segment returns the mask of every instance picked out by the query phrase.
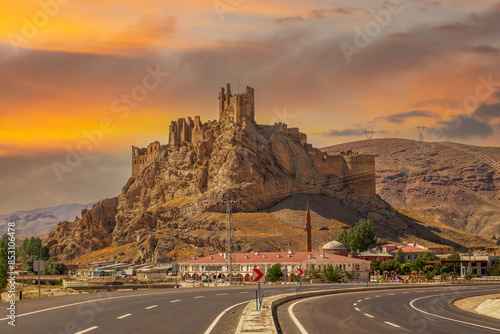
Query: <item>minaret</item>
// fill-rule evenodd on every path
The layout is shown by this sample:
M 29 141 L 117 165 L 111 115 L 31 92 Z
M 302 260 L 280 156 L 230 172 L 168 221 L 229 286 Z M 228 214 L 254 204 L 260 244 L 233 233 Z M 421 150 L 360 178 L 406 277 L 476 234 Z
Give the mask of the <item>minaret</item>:
M 307 252 L 311 252 L 312 251 L 311 232 L 311 223 L 309 205 L 307 201 L 306 216 L 306 229 L 305 227 L 306 233 L 306 250 Z

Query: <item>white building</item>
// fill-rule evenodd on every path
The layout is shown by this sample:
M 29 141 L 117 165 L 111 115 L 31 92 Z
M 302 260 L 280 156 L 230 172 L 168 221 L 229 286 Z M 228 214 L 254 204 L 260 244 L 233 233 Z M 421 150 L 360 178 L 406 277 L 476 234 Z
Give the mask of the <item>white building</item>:
M 342 272 L 356 273 L 360 280 L 365 281 L 369 280 L 370 266 L 370 261 L 324 252 L 290 252 L 268 252 L 240 253 L 234 254 L 234 259 L 233 263 L 235 270 L 236 279 L 245 282 L 250 282 L 254 268 L 260 269 L 264 274 L 272 266 L 277 263 L 281 264 L 283 269 L 287 269 L 289 277 L 292 273 L 297 274 L 297 269 L 300 268 L 307 274 L 312 268 L 322 270 L 329 265 L 338 266 Z M 223 278 L 222 279 L 226 280 L 228 271 L 224 252 L 200 258 L 197 258 L 179 263 L 179 269 L 183 279 L 185 280 L 190 278 L 198 280 L 202 278 L 208 278 L 212 280 Z

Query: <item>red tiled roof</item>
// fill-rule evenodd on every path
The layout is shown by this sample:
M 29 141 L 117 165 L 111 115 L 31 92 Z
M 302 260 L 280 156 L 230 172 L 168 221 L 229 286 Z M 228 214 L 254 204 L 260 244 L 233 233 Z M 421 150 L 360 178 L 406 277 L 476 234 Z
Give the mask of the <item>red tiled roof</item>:
M 405 253 L 417 253 L 426 252 L 429 250 L 413 246 L 407 245 L 403 245 L 401 246 L 397 246 L 397 249 L 389 251 L 389 253 L 396 253 L 400 248 Z
M 235 258 L 234 262 L 239 264 L 250 263 L 248 264 L 259 263 L 361 263 L 370 262 L 365 260 L 338 255 L 326 252 L 293 252 L 289 255 L 288 252 L 257 252 L 255 253 L 240 253 L 234 254 Z M 179 264 L 225 264 L 224 252 L 219 254 L 211 255 L 182 262 Z M 311 258 L 307 257 L 311 253 Z M 321 254 L 325 254 L 322 258 Z

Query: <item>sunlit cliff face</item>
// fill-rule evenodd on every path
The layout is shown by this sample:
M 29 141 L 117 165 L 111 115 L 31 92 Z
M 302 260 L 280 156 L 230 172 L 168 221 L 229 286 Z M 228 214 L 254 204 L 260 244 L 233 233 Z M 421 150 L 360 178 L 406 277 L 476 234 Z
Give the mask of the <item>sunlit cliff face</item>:
M 199 115 L 205 120 L 217 118 L 217 96 L 221 85 L 229 81 L 235 91 L 249 85 L 255 88 L 256 119 L 258 123 L 285 122 L 308 133 L 309 141 L 319 147 L 342 142 L 364 139 L 363 130 L 374 129 L 376 137 L 400 137 L 417 139 L 417 125 L 426 126 L 426 138 L 495 146 L 499 140 L 500 98 L 499 44 L 500 6 L 498 1 L 446 1 L 424 0 L 402 1 L 317 1 L 161 1 L 93 1 L 48 0 L 37 2 L 22 0 L 3 4 L 0 13 L 0 133 L 1 181 L 10 191 L 1 195 L 0 214 L 20 209 L 75 201 L 88 202 L 117 194 L 130 174 L 130 148 L 132 144 L 143 147 L 153 141 L 168 142 L 168 124 L 179 117 Z M 74 166 L 67 165 L 68 154 L 80 149 L 86 152 Z M 62 181 L 53 170 L 53 161 L 70 167 Z M 82 141 L 91 141 L 91 147 L 83 147 Z

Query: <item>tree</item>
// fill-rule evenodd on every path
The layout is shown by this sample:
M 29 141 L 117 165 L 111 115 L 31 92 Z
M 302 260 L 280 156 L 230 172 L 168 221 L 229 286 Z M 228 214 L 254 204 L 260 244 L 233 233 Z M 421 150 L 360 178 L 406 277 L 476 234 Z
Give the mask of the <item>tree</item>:
M 53 261 L 49 259 L 50 260 L 44 261 L 44 269 L 42 274 L 47 275 L 61 275 L 66 273 L 67 271 L 67 267 L 65 264 Z
M 415 270 L 423 270 L 424 267 L 428 265 L 427 261 L 436 260 L 438 259 L 436 255 L 431 253 L 427 251 L 428 252 L 423 252 L 419 254 L 419 255 L 415 261 L 414 266 L 415 264 Z
M 8 238 L 7 234 L 4 234 L 0 240 L 0 292 L 1 292 L 5 289 L 7 285 L 8 273 L 9 269 L 8 266 Z
M 282 267 L 280 263 L 276 263 L 278 264 L 274 264 L 267 272 L 266 277 L 266 281 L 275 282 L 279 281 L 281 278 L 283 274 L 282 269 Z
M 383 261 L 381 264 L 380 269 L 384 271 L 395 271 L 398 267 L 398 266 L 394 260 L 390 259 L 390 260 Z
M 344 271 L 344 275 L 345 277 L 349 282 L 352 281 L 354 277 L 354 273 L 351 273 L 346 271 L 345 273 Z
M 494 240 L 496 240 L 496 235 L 493 235 L 492 238 Z
M 408 274 L 413 270 L 413 263 L 411 262 L 407 262 L 409 263 L 405 263 L 401 265 L 400 269 L 403 273 Z
M 498 258 L 494 260 L 491 267 L 489 271 L 489 274 L 492 276 L 500 276 L 500 258 Z
M 348 246 L 351 251 L 360 251 L 360 252 L 368 250 L 372 248 L 376 245 L 377 239 L 375 233 L 375 229 L 372 221 L 368 219 L 368 220 L 361 219 L 356 225 L 348 234 L 349 246 Z
M 40 259 L 48 259 L 49 257 L 49 248 L 45 245 L 41 247 L 40 252 L 40 256 L 39 254 Z
M 311 269 L 309 272 L 309 279 L 314 279 L 321 278 L 321 273 L 318 269 L 312 268 Z
M 324 270 L 323 273 L 324 279 L 328 282 L 336 283 L 341 282 L 343 281 L 342 276 L 340 273 L 340 268 L 337 266 L 333 267 L 330 263 Z
M 337 242 L 338 241 L 344 245 L 349 251 L 349 239 L 347 231 L 344 229 L 342 229 L 342 230 L 339 234 L 337 238 Z
M 371 265 L 370 266 L 371 270 L 381 270 L 381 261 L 379 259 L 375 259 L 371 261 Z
M 405 263 L 405 254 L 402 249 L 398 249 L 398 250 L 395 256 L 395 260 L 397 264 L 401 264 Z

